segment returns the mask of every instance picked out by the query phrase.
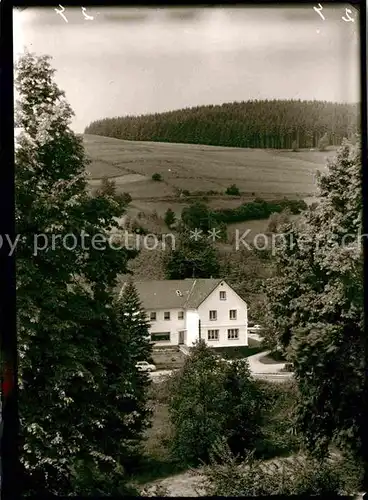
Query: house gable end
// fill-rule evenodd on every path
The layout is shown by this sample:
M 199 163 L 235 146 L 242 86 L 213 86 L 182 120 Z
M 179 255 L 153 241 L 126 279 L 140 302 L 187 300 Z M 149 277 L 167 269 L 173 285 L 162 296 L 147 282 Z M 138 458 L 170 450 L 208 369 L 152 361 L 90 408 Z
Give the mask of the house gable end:
M 222 283 L 226 287 L 230 289 L 233 294 L 243 303 L 245 308 L 247 308 L 248 307 L 246 302 L 239 295 L 225 280 L 221 280 L 209 294 L 198 304 L 196 308 L 199 309 L 200 305 L 201 306 L 217 292 L 215 291 L 219 292 L 222 286 Z

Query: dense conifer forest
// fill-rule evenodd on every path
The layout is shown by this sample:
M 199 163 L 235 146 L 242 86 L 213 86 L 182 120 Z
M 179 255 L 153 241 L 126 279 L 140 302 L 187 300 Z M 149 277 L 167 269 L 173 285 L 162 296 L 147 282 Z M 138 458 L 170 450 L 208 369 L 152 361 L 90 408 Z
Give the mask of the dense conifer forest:
M 238 102 L 193 107 L 167 112 L 136 116 L 127 116 L 101 119 L 93 122 L 85 128 L 85 133 L 130 140 L 199 144 L 234 147 L 287 149 L 292 148 L 315 148 L 323 136 L 327 134 L 329 145 L 340 145 L 344 137 L 350 137 L 358 131 L 359 117 L 359 108 L 357 104 L 335 103 L 324 101 L 268 100 L 254 101 Z

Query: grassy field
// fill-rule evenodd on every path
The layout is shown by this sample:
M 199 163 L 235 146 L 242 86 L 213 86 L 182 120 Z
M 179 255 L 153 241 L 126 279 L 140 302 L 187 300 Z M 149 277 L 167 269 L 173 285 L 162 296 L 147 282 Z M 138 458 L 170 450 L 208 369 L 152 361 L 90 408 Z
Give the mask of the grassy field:
M 323 170 L 326 163 L 326 158 L 334 155 L 334 151 L 319 152 L 309 151 L 292 152 L 288 151 L 232 148 L 198 145 L 128 141 L 92 135 L 84 135 L 84 142 L 87 154 L 92 161 L 88 168 L 91 188 L 96 187 L 103 176 L 114 178 L 119 191 L 130 193 L 133 198 L 132 209 L 151 212 L 155 209 L 160 216 L 170 207 L 180 213 L 186 202 L 178 198 L 177 189 L 185 189 L 191 191 L 212 191 L 222 192 L 234 182 L 244 194 L 241 198 L 232 198 L 222 195 L 216 195 L 209 198 L 209 205 L 213 208 L 230 208 L 251 200 L 257 196 L 267 200 L 280 198 L 284 196 L 295 198 L 311 198 L 315 193 L 315 175 L 317 170 Z M 151 180 L 152 174 L 157 172 L 161 174 L 163 182 L 155 182 Z

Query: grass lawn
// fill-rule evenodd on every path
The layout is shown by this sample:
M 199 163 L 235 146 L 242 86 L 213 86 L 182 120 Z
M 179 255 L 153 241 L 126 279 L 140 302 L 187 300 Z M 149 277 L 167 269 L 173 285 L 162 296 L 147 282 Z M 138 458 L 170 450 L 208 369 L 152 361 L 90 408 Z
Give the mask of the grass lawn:
M 241 346 L 219 347 L 212 347 L 216 354 L 218 354 L 226 359 L 239 359 L 246 358 L 253 355 L 263 351 L 264 349 L 259 341 L 249 338 L 248 341 L 249 346 Z

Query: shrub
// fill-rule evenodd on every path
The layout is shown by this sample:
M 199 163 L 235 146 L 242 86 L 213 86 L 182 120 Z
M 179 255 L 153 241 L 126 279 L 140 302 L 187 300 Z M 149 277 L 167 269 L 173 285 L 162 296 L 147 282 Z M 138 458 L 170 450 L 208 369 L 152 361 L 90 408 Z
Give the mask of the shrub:
M 277 213 L 271 213 L 268 224 L 267 228 L 267 232 L 274 233 L 276 233 L 280 231 L 284 225 L 290 223 L 290 211 L 289 209 L 285 209 L 284 211 Z
M 211 464 L 204 467 L 204 478 L 202 482 L 207 496 L 242 496 L 279 495 L 320 495 L 353 494 L 358 490 L 361 473 L 360 468 L 346 470 L 346 464 L 344 460 L 335 458 L 327 461 L 321 462 L 309 457 L 301 456 L 275 461 L 263 462 L 255 459 L 252 454 L 248 454 L 244 461 L 240 463 L 233 455 L 224 441 L 217 443 L 211 456 Z
M 262 401 L 263 405 L 262 416 L 262 433 L 261 437 L 257 442 L 255 453 L 258 458 L 268 459 L 277 456 L 288 455 L 297 451 L 300 449 L 302 440 L 300 434 L 295 431 L 295 418 L 294 414 L 297 402 L 297 389 L 294 380 L 278 384 L 263 380 L 257 381 L 258 389 L 262 394 Z
M 151 487 L 147 487 L 142 490 L 141 489 L 140 496 L 145 497 L 168 497 L 170 496 L 169 491 L 167 487 L 161 484 L 159 484 Z
M 154 173 L 152 176 L 152 180 L 155 181 L 162 181 L 162 177 L 161 174 L 157 173 Z
M 151 217 L 151 220 L 155 221 L 159 220 L 159 216 L 158 215 L 157 210 L 154 209 L 151 214 L 150 219 Z
M 95 192 L 95 196 L 110 196 L 115 197 L 116 195 L 116 184 L 115 180 L 111 180 L 106 176 L 105 176 L 101 178 L 100 186 Z
M 319 151 L 325 151 L 326 149 L 329 145 L 329 138 L 327 133 L 325 133 L 321 139 L 320 139 L 318 143 L 318 147 Z
M 282 371 L 288 372 L 292 372 L 294 368 L 293 365 L 293 363 L 286 363 L 285 366 Z
M 170 208 L 168 208 L 165 213 L 164 219 L 165 223 L 169 229 L 172 225 L 173 225 L 176 220 L 176 216 L 174 211 Z
M 260 435 L 260 412 L 261 402 L 260 393 L 251 377 L 246 361 L 242 360 L 230 364 L 216 359 L 212 351 L 204 342 L 200 342 L 186 359 L 183 369 L 174 378 L 171 388 L 170 417 L 173 428 L 172 453 L 175 458 L 189 465 L 197 465 L 200 461 L 207 462 L 212 448 L 218 439 L 223 435 L 230 447 L 235 453 L 243 454 L 245 450 L 253 448 Z
M 227 188 L 225 192 L 227 195 L 238 196 L 240 195 L 240 191 L 236 184 L 233 184 Z

